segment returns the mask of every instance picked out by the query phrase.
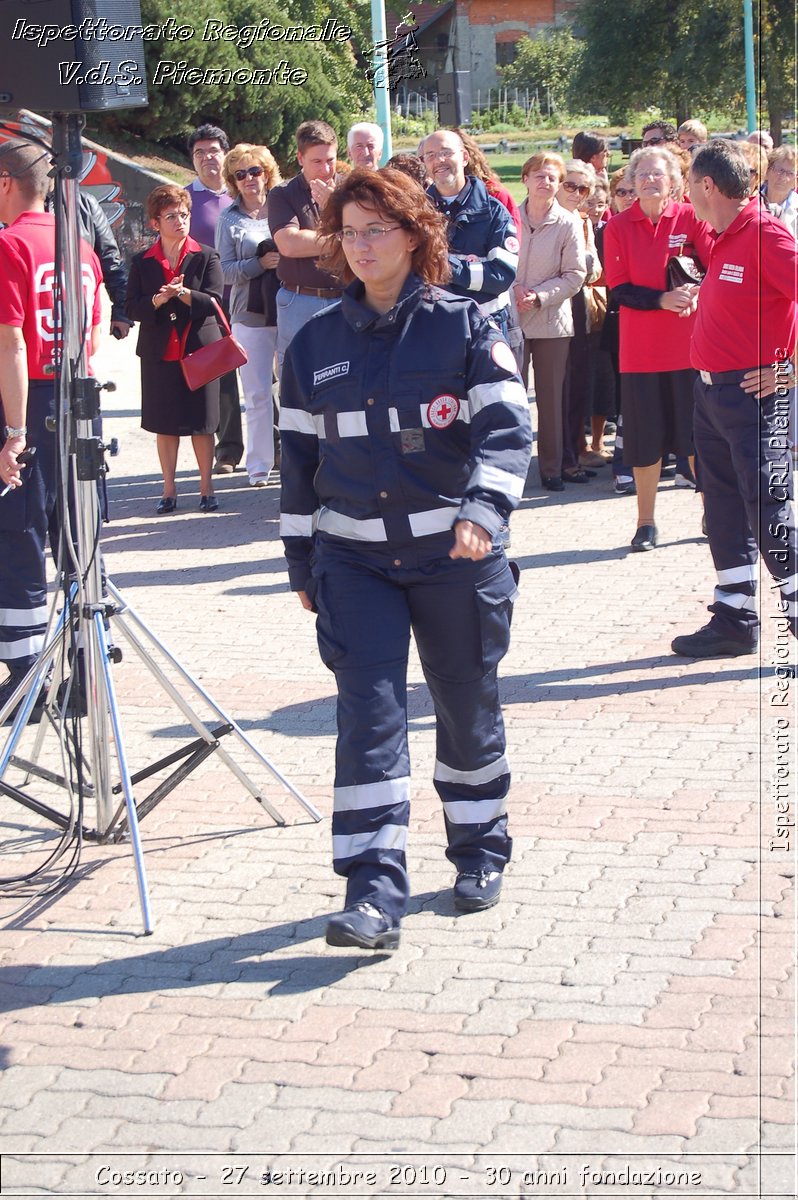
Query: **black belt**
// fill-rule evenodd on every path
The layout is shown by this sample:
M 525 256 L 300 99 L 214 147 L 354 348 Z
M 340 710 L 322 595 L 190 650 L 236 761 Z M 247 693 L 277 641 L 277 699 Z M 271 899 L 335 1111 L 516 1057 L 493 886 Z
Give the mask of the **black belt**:
M 759 369 L 752 367 L 723 372 L 710 372 L 699 369 L 699 375 L 703 383 L 708 386 L 738 383 L 751 371 Z

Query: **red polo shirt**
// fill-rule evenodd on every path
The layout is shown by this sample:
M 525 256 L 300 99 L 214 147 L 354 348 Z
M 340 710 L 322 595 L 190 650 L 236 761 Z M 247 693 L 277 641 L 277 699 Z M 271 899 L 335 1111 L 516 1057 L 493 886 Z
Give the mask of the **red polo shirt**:
M 25 211 L 0 234 L 0 324 L 21 329 L 26 345 L 29 380 L 50 379 L 55 349 L 56 315 L 54 289 L 56 274 L 54 258 L 55 236 L 55 219 L 52 213 Z M 101 321 L 100 286 L 102 282 L 101 266 L 93 250 L 82 239 L 80 245 L 82 282 L 84 291 L 86 339 L 86 361 L 90 373 L 90 330 Z
M 696 368 L 712 372 L 739 370 L 773 363 L 792 356 L 796 340 L 796 286 L 798 282 L 798 245 L 790 230 L 768 212 L 755 196 L 715 241 L 706 277 L 701 285 L 696 323 L 693 336 L 691 362 Z
M 710 225 L 697 219 L 692 204 L 670 202 L 655 225 L 643 211 L 638 200 L 630 209 L 616 215 L 608 222 L 604 234 L 604 267 L 607 284 L 611 289 L 627 282 L 664 292 L 667 288 L 667 260 L 674 255 L 687 254 L 694 256 L 706 267 L 714 237 Z M 683 318 L 663 309 L 641 311 L 620 305 L 620 370 L 625 373 L 640 372 L 646 373 L 686 369 L 690 367 L 690 344 L 695 317 Z

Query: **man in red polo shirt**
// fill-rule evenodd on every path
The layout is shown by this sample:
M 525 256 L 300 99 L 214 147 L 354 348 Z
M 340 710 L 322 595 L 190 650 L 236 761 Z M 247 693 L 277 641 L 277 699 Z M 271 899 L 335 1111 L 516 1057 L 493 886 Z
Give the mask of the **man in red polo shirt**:
M 755 599 L 759 551 L 773 579 L 779 613 L 795 636 L 798 581 L 795 520 L 792 504 L 792 462 L 789 437 L 789 390 L 793 381 L 796 341 L 798 250 L 794 236 L 763 207 L 758 196 L 749 197 L 749 164 L 734 143 L 717 139 L 696 153 L 690 171 L 690 194 L 698 217 L 708 222 L 719 234 L 712 250 L 707 274 L 700 288 L 690 361 L 699 372 L 695 390 L 695 446 L 705 504 L 707 534 L 718 578 L 709 623 L 695 633 L 674 638 L 673 652 L 695 658 L 746 655 L 756 653 L 760 624 Z
M 56 436 L 46 421 L 55 414 L 54 364 L 57 351 L 56 332 L 60 324 L 56 307 L 55 218 L 44 210 L 49 184 L 50 153 L 19 139 L 0 145 L 0 220 L 8 225 L 0 234 L 0 424 L 4 426 L 0 457 L 0 490 L 10 484 L 10 491 L 0 499 L 0 659 L 9 670 L 8 679 L 0 683 L 0 708 L 8 701 L 43 649 L 47 614 L 46 600 L 45 539 L 53 521 L 56 503 Z M 96 255 L 85 242 L 81 242 L 84 322 L 87 332 L 87 356 L 99 343 L 101 267 Z M 26 446 L 37 450 L 30 465 L 25 468 L 18 460 Z

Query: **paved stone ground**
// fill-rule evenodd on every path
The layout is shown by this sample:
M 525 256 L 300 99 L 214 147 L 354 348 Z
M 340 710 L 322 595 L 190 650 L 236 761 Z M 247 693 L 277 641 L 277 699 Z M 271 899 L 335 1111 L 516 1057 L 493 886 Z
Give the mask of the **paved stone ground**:
M 394 956 L 330 950 L 322 941 L 326 915 L 338 907 L 342 888 L 328 866 L 335 689 L 316 654 L 312 621 L 289 593 L 277 533 L 278 490 L 249 490 L 243 472 L 219 481 L 220 514 L 202 516 L 189 447 L 182 451 L 179 508 L 172 518 L 152 516 L 160 490 L 153 438 L 137 428 L 138 376 L 130 342 L 104 350 L 104 367 L 120 384 L 106 404 L 106 432 L 122 439 L 111 479 L 112 520 L 102 538 L 109 575 L 149 626 L 324 815 L 316 824 L 256 761 L 229 747 L 288 821 L 279 828 L 218 759 L 211 758 L 141 823 L 155 931 L 143 938 L 130 846 L 86 846 L 69 890 L 26 906 L 7 899 L 1 930 L 3 1194 L 257 1195 L 266 1165 L 309 1172 L 345 1162 L 365 1175 L 329 1185 L 298 1174 L 281 1188 L 284 1195 L 792 1196 L 794 1192 L 794 852 L 769 846 L 775 831 L 775 733 L 784 734 L 791 804 L 795 801 L 796 684 L 781 705 L 771 666 L 778 647 L 768 591 L 762 661 L 687 662 L 668 653 L 672 636 L 703 625 L 713 580 L 698 498 L 663 482 L 657 507 L 662 546 L 647 556 L 628 553 L 636 502 L 612 495 L 607 478 L 555 497 L 532 486 L 513 522 L 513 552 L 524 571 L 503 690 L 514 776 L 511 808 L 515 850 L 501 905 L 481 915 L 454 915 L 438 803 L 430 781 L 435 744 L 430 702 L 416 661 L 411 662 L 409 696 L 414 786 L 410 855 L 415 900 Z M 188 723 L 133 654 L 114 670 L 131 770 L 139 769 L 192 737 Z M 1 800 L 6 873 L 32 865 L 53 842 L 30 813 Z M 126 1189 L 96 1173 L 105 1165 L 161 1170 L 160 1182 Z M 59 769 L 55 740 L 48 740 L 42 760 Z M 681 1189 L 667 1175 L 692 1172 Z

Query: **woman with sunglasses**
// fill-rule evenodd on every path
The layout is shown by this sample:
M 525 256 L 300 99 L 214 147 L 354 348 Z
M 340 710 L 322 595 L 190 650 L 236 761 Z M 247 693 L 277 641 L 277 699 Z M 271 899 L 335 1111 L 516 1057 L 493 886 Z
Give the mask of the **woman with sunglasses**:
M 598 283 L 602 274 L 602 267 L 597 252 L 593 227 L 587 212 L 588 201 L 596 184 L 596 172 L 591 164 L 575 158 L 566 164 L 564 176 L 557 195 L 558 203 L 578 221 L 584 246 L 586 275 L 583 286 L 571 299 L 574 335 L 570 343 L 563 394 L 563 447 L 562 478 L 566 483 L 585 484 L 597 474 L 590 466 L 605 466 L 605 459 L 594 451 L 588 454 L 585 432 L 585 423 L 592 420 L 592 392 L 590 335 L 593 331 L 593 314 L 596 308 L 587 294 L 592 285 Z
M 213 441 L 219 422 L 219 380 L 192 392 L 186 385 L 179 363 L 181 336 L 188 326 L 187 354 L 222 337 L 213 301 L 221 301 L 223 286 L 221 266 L 215 249 L 198 244 L 188 233 L 192 200 L 189 192 L 172 184 L 157 186 L 147 197 L 146 208 L 151 227 L 159 236 L 150 248 L 135 255 L 131 260 L 125 309 L 129 318 L 140 323 L 136 352 L 141 360 L 142 428 L 156 434 L 158 455 L 163 476 L 163 494 L 155 511 L 160 515 L 172 513 L 177 507 L 176 474 L 180 437 L 190 436 L 200 474 L 200 511 L 215 512 L 219 506 L 212 489 Z
M 531 444 L 528 402 L 508 343 L 472 300 L 442 291 L 450 274 L 445 218 L 430 205 L 421 187 L 399 170 L 353 170 L 330 196 L 322 215 L 320 231 L 331 238 L 330 269 L 347 284 L 340 302 L 321 312 L 294 336 L 284 360 L 281 382 L 281 423 L 283 455 L 281 528 L 292 586 L 304 608 L 316 612 L 320 654 L 337 679 L 338 733 L 332 829 L 334 871 L 347 879 L 344 910 L 327 925 L 328 944 L 393 950 L 410 895 L 405 853 L 410 796 L 407 732 L 407 677 L 410 634 L 414 636 L 438 722 L 434 784 L 443 804 L 448 857 L 455 867 L 454 907 L 470 913 L 496 904 L 510 852 L 506 798 L 511 784 L 497 684 L 497 665 L 507 650 L 516 582 L 497 534 L 522 497 Z
M 266 272 L 275 272 L 279 257 L 275 245 L 270 245 L 270 231 L 267 218 L 268 194 L 281 180 L 277 165 L 267 146 L 239 143 L 228 152 L 223 163 L 223 179 L 234 202 L 220 215 L 216 229 L 216 244 L 221 260 L 225 283 L 231 286 L 230 307 L 232 331 L 247 352 L 248 362 L 239 369 L 246 410 L 246 450 L 245 465 L 251 487 L 266 487 L 274 460 L 274 415 L 272 391 L 273 367 L 277 333 L 275 309 L 265 312 L 261 287 Z
M 673 201 L 683 179 L 679 162 L 668 149 L 658 146 L 637 150 L 631 157 L 628 170 L 638 197 L 632 207 L 609 221 L 604 238 L 606 278 L 620 307 L 620 362 L 625 460 L 633 467 L 638 507 L 637 529 L 630 544 L 634 552 L 650 551 L 659 543 L 654 510 L 663 457 L 669 453 L 688 460 L 693 473 L 693 387 L 696 373 L 690 368 L 690 348 L 698 288 L 689 284 L 672 286 L 668 276 L 668 260 L 675 255 L 691 258 L 700 265 L 707 264 L 714 238 L 710 227 L 696 217 L 692 204 Z

